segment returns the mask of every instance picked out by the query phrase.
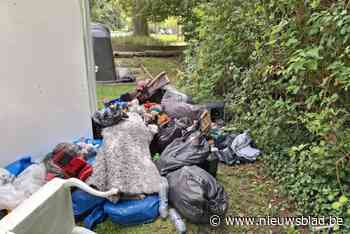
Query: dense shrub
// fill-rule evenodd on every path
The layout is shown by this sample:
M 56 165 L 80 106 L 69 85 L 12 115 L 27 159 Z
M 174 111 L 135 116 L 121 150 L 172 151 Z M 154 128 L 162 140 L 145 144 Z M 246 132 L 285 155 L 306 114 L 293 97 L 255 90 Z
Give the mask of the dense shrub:
M 343 217 L 346 221 L 345 229 L 350 229 L 350 164 L 350 35 L 350 15 L 346 1 L 328 1 L 312 0 L 308 1 L 286 0 L 247 1 L 243 0 L 214 0 L 199 7 L 203 13 L 198 24 L 196 37 L 192 39 L 190 48 L 187 52 L 186 64 L 187 69 L 181 82 L 199 99 L 206 99 L 213 96 L 225 98 L 229 102 L 228 109 L 234 115 L 231 124 L 238 128 L 251 130 L 258 144 L 265 152 L 264 159 L 271 175 L 280 183 L 284 191 L 297 202 L 299 209 L 306 215 L 331 215 Z

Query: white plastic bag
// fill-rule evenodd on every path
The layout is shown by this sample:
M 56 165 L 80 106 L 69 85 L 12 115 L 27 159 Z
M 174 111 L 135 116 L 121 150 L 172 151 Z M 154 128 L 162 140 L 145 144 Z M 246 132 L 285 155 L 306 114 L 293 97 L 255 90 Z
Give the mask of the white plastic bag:
M 44 165 L 42 164 L 33 164 L 25 170 L 15 179 L 13 184 L 17 191 L 23 191 L 28 197 L 38 190 L 40 188 L 45 184 L 45 180 L 46 170 Z
M 10 172 L 5 169 L 1 168 L 0 169 L 0 186 L 10 183 L 12 183 L 15 178 L 14 176 L 10 174 Z
M 26 199 L 30 197 L 34 193 L 41 187 L 45 184 L 45 178 L 46 170 L 44 164 L 33 164 L 21 173 L 18 177 L 14 179 L 13 183 L 8 183 L 0 186 L 0 210 L 5 209 L 12 210 L 15 208 Z

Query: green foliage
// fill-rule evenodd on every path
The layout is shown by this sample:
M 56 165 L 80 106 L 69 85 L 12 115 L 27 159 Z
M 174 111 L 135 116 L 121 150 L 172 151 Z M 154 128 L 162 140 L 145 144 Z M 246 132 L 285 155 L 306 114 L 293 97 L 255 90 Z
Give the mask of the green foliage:
M 228 101 L 228 111 L 233 114 L 232 123 L 236 128 L 251 130 L 258 144 L 265 152 L 264 160 L 271 174 L 281 185 L 283 191 L 296 201 L 301 211 L 309 215 L 328 215 L 340 216 L 346 219 L 345 229 L 350 229 L 350 205 L 348 201 L 350 194 L 350 132 L 349 128 L 350 122 L 350 14 L 344 1 L 317 1 L 277 0 L 273 1 L 213 0 L 196 8 L 201 12 L 196 28 L 186 59 L 186 71 L 181 83 L 200 100 L 215 96 L 221 96 Z
M 146 36 L 137 36 L 132 35 L 128 36 L 112 37 L 112 43 L 113 45 L 122 46 L 162 46 L 167 44 L 161 40 L 154 37 Z
M 93 22 L 97 22 L 105 24 L 112 30 L 116 30 L 122 28 L 124 25 L 124 21 L 121 10 L 120 5 L 118 0 L 92 0 L 90 1 L 91 13 L 91 17 Z

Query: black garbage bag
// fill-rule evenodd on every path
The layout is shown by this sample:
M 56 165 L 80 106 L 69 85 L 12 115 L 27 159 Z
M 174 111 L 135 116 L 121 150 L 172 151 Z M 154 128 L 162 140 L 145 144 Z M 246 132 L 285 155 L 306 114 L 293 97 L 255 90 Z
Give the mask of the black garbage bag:
M 200 131 L 195 131 L 193 132 L 189 132 L 183 137 L 175 139 L 170 145 L 168 145 L 162 153 L 159 162 L 160 171 L 161 175 L 165 175 L 180 168 L 184 166 L 199 165 L 204 164 L 210 154 L 210 146 L 204 135 L 202 135 Z
M 169 202 L 179 213 L 189 221 L 193 223 L 209 223 L 209 220 L 212 215 L 224 216 L 228 208 L 228 198 L 227 194 L 224 190 L 223 186 L 218 183 L 211 175 L 202 169 L 196 166 L 186 166 L 176 171 L 171 173 L 167 177 L 169 185 Z
M 155 136 L 152 141 L 150 146 L 152 155 L 156 154 L 157 153 L 161 154 L 167 146 L 171 143 L 177 138 L 184 136 L 186 129 L 187 128 L 191 126 L 192 122 L 190 119 L 186 118 L 181 118 L 183 119 L 176 120 L 178 119 L 172 120 L 168 123 L 164 125 L 159 127 L 159 131 Z
M 161 105 L 164 111 L 170 118 L 175 119 L 179 119 L 185 117 L 189 118 L 193 121 L 199 119 L 202 113 L 206 110 L 204 106 L 198 105 L 193 105 L 186 103 L 182 102 L 170 101 L 172 100 L 168 101 L 162 101 Z

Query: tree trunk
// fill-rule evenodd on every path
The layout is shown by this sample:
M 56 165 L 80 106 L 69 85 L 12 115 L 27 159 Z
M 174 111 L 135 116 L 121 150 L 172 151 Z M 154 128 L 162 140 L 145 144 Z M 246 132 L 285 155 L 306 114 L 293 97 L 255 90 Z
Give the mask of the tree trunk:
M 134 35 L 139 36 L 147 36 L 149 35 L 149 31 L 147 19 L 142 12 L 142 1 L 140 0 L 134 0 L 134 4 L 133 21 L 133 27 L 134 27 L 133 31 Z

